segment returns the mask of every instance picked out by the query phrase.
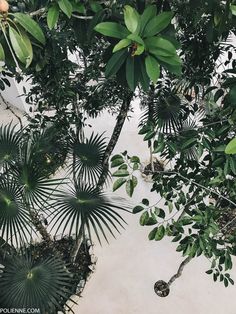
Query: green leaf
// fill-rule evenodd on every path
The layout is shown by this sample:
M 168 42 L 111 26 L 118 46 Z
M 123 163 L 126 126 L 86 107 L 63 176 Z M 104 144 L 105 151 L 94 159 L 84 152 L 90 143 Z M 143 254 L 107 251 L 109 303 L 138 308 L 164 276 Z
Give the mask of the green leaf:
M 1 43 L 0 44 L 0 61 L 5 61 L 5 55 L 3 47 Z
M 132 156 L 130 160 L 131 162 L 136 163 L 140 163 L 140 158 L 137 156 Z
M 59 16 L 59 6 L 58 8 L 57 4 L 52 4 L 54 5 L 51 5 L 48 11 L 47 16 L 47 24 L 49 29 L 51 30 L 57 25 Z
M 225 153 L 228 154 L 236 154 L 236 138 L 235 138 L 231 140 L 227 145 L 225 149 Z
M 168 206 L 170 214 L 171 213 L 173 209 L 173 203 L 169 201 L 168 202 Z
M 150 80 L 148 75 L 147 74 L 144 62 L 142 61 L 140 64 L 140 81 L 143 91 L 148 91 L 150 83 Z
M 123 39 L 127 37 L 130 33 L 125 27 L 117 23 L 113 22 L 104 22 L 97 24 L 94 30 L 102 34 L 103 35 L 120 39 Z
M 155 56 L 160 60 L 170 65 L 174 66 L 178 66 L 182 64 L 182 61 L 178 55 L 176 55 L 168 57 L 163 56 L 159 55 Z
M 149 55 L 145 58 L 145 61 L 146 71 L 150 79 L 155 83 L 156 83 L 159 78 L 160 74 L 160 65 L 155 58 Z
M 135 214 L 140 212 L 144 210 L 144 207 L 140 206 L 135 206 L 133 209 L 133 213 Z
M 162 224 L 157 230 L 155 236 L 155 240 L 158 241 L 162 240 L 165 234 L 165 228 Z
M 197 140 L 196 138 L 191 138 L 187 140 L 182 144 L 181 148 L 182 150 L 187 149 L 191 147 L 195 144 L 196 144 Z
M 22 36 L 22 41 L 23 41 L 28 53 L 28 57 L 26 61 L 26 67 L 28 67 L 31 63 L 33 59 L 33 50 L 31 42 L 27 34 L 21 29 L 20 32 L 21 38 Z
M 45 44 L 45 37 L 41 28 L 40 27 L 29 15 L 21 13 L 14 13 L 15 20 L 29 33 L 37 40 L 41 43 L 44 44 Z
M 123 63 L 124 63 L 126 59 L 128 54 L 127 54 L 126 50 L 122 49 L 122 50 L 115 52 L 113 56 L 109 59 L 108 64 L 107 62 L 105 73 L 106 77 L 109 77 L 116 74 L 121 67 Z
M 157 11 L 157 7 L 154 5 L 149 5 L 151 6 L 147 6 L 144 11 L 142 15 L 141 14 L 140 25 L 140 33 L 141 35 L 146 26 L 149 21 L 156 16 Z
M 123 185 L 126 181 L 126 179 L 124 178 L 120 178 L 116 180 L 113 185 L 113 193 L 115 191 Z
M 96 13 L 102 10 L 103 10 L 103 8 L 101 4 L 97 1 L 90 1 L 90 6 L 93 12 Z
M 11 27 L 9 27 L 9 35 L 12 46 L 13 49 L 17 57 L 22 63 L 26 65 L 28 64 L 28 60 L 32 57 L 30 57 L 30 52 L 27 51 L 27 48 L 23 40 L 23 39 L 16 30 Z
M 146 225 L 147 222 L 149 218 L 149 215 L 147 211 L 146 211 L 141 215 L 140 220 L 140 225 L 142 226 Z
M 158 229 L 156 226 L 149 234 L 148 236 L 149 240 L 154 240 L 155 238 L 156 233 Z
M 132 175 L 132 179 L 134 188 L 137 186 L 138 182 L 138 180 L 136 176 Z
M 137 30 L 138 24 L 139 26 L 140 17 L 138 13 L 135 9 L 128 5 L 127 4 L 124 8 L 124 18 L 125 24 L 128 30 L 133 33 Z
M 230 168 L 234 175 L 236 175 L 236 160 L 232 157 L 230 155 L 229 160 Z
M 136 34 L 129 34 L 131 35 L 127 36 L 127 38 L 135 42 L 141 44 L 139 45 L 145 46 L 145 44 L 141 37 Z
M 124 169 L 119 169 L 121 170 L 118 170 L 112 174 L 112 176 L 117 177 L 125 177 L 129 175 L 129 172 L 128 171 Z
M 155 138 L 156 132 L 157 131 L 151 131 L 149 132 L 145 135 L 144 140 L 145 141 L 152 139 L 154 136 Z
M 236 5 L 231 4 L 230 7 L 230 9 L 233 15 L 236 15 Z
M 129 88 L 133 91 L 134 91 L 138 83 L 139 78 L 138 63 L 137 64 L 138 60 L 136 58 L 129 56 L 128 57 L 126 61 L 126 78 Z
M 130 179 L 128 181 L 127 179 L 126 186 L 126 191 L 128 195 L 128 196 L 132 197 L 134 190 L 134 186 L 133 181 L 134 180 Z
M 58 0 L 58 4 L 63 13 L 69 18 L 71 18 L 73 8 L 72 5 L 69 0 Z
M 117 154 L 113 156 L 112 155 L 111 161 L 113 161 L 117 159 L 122 159 L 123 158 L 122 155 L 118 154 Z
M 127 39 L 123 39 L 121 40 L 115 45 L 113 49 L 113 53 L 115 53 L 115 52 L 127 47 L 128 46 L 131 44 L 131 40 L 126 38 Z
M 123 158 L 121 159 L 117 159 L 111 162 L 111 168 L 112 168 L 122 165 L 124 162 Z
M 165 29 L 170 23 L 173 17 L 173 12 L 162 12 L 157 16 L 151 19 L 147 24 L 144 30 L 143 35 L 145 37 L 150 37 L 155 35 Z
M 171 42 L 166 39 L 162 38 L 164 37 L 156 36 L 158 37 L 150 37 L 145 40 L 145 44 L 149 52 L 158 56 L 167 56 L 167 57 L 176 55 L 176 51 L 175 47 Z

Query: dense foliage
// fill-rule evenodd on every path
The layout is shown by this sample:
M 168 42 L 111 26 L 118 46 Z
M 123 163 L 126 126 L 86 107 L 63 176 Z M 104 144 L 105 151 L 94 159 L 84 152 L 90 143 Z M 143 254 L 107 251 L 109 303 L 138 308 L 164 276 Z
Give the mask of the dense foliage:
M 208 274 L 213 274 L 213 279 L 223 281 L 226 287 L 233 282 L 228 271 L 232 268 L 232 256 L 236 254 L 236 195 L 235 191 L 236 159 L 235 125 L 236 117 L 236 70 L 234 37 L 236 29 L 236 4 L 234 0 L 184 1 L 173 0 L 151 1 L 82 1 L 74 0 L 9 2 L 9 7 L 1 0 L 0 7 L 0 54 L 1 66 L 0 89 L 9 84 L 8 75 L 14 76 L 18 82 L 27 77 L 31 82 L 31 89 L 25 92 L 30 112 L 26 128 L 19 130 L 11 125 L 0 127 L 0 151 L 1 169 L 0 192 L 0 222 L 1 238 L 4 244 L 0 252 L 1 264 L 5 265 L 1 278 L 0 288 L 11 287 L 9 294 L 0 296 L 8 306 L 14 306 L 10 297 L 15 292 L 25 296 L 16 305 L 31 305 L 34 300 L 21 283 L 21 292 L 15 290 L 24 276 L 23 284 L 27 285 L 34 273 L 43 272 L 48 283 L 48 267 L 57 264 L 54 270 L 60 272 L 58 285 L 64 285 L 63 280 L 69 280 L 67 267 L 62 271 L 63 262 L 59 257 L 51 236 L 56 231 L 68 234 L 75 233 L 76 243 L 71 255 L 72 264 L 82 239 L 95 233 L 100 242 L 102 236 L 107 239 L 106 231 L 112 233 L 125 223 L 118 211 L 127 208 L 111 201 L 104 195 L 103 188 L 110 175 L 109 160 L 114 180 L 113 191 L 125 185 L 128 196 L 132 197 L 138 182 L 136 174 L 142 167 L 142 162 L 138 156 L 130 156 L 127 151 L 110 158 L 128 113 L 132 108 L 131 102 L 134 97 L 139 97 L 143 111 L 140 121 L 139 134 L 143 135 L 150 153 L 150 166 L 144 171 L 152 177 L 152 192 L 156 194 L 157 202 L 151 205 L 145 195 L 133 210 L 134 214 L 141 213 L 140 222 L 141 226 L 150 226 L 149 240 L 159 241 L 165 236 L 169 236 L 177 245 L 177 250 L 190 259 L 203 254 L 211 263 Z M 104 109 L 118 116 L 112 135 L 108 143 L 96 132 L 86 139 L 84 134 L 88 116 L 97 117 Z M 38 232 L 58 259 L 37 261 L 37 267 L 34 261 L 18 252 L 18 248 L 32 240 L 32 231 Z M 43 297 L 48 289 L 46 284 L 40 288 L 38 304 L 42 311 L 53 311 L 60 306 L 60 288 L 51 297 L 55 302 L 50 302 L 50 295 Z M 7 262 L 17 255 L 21 276 L 14 277 L 15 285 L 10 285 L 16 265 L 5 266 Z M 54 175 L 60 174 L 61 166 L 68 172 L 66 177 L 55 179 Z M 159 158 L 161 167 L 155 168 L 155 157 Z M 48 220 L 45 226 L 40 218 L 43 214 Z M 53 228 L 49 233 L 47 226 L 49 221 Z M 164 201 L 165 207 L 158 206 L 160 200 Z

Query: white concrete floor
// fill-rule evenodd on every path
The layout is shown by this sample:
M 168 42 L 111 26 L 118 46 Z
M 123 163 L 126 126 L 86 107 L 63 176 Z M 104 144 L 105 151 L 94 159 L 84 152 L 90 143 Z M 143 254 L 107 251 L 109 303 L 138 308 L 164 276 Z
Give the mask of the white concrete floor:
M 186 267 L 182 276 L 172 285 L 170 295 L 166 298 L 160 298 L 154 293 L 153 288 L 155 281 L 162 279 L 166 281 L 175 273 L 180 263 L 183 259 L 179 253 L 175 252 L 176 244 L 171 243 L 170 239 L 166 238 L 160 242 L 150 242 L 147 237 L 151 227 L 141 227 L 138 221 L 140 217 L 126 214 L 125 218 L 128 224 L 126 228 L 116 239 L 110 238 L 110 245 L 104 243 L 102 248 L 96 242 L 95 253 L 98 258 L 97 269 L 86 285 L 81 298 L 77 301 L 79 305 L 72 307 L 76 314 L 187 314 L 236 314 L 236 289 L 233 285 L 226 289 L 221 283 L 214 283 L 211 277 L 204 272 L 210 267 L 208 261 L 201 257 L 194 260 Z M 114 153 L 118 153 L 127 149 L 131 155 L 138 154 L 144 162 L 148 157 L 148 150 L 141 136 L 137 135 L 137 128 L 139 113 L 138 105 L 136 102 L 133 117 L 125 125 Z M 100 118 L 90 121 L 96 132 L 106 131 L 107 137 L 111 134 L 116 118 L 104 114 Z M 149 192 L 149 185 L 140 178 L 138 186 L 135 191 L 134 196 L 130 202 L 136 205 L 144 196 L 156 203 L 157 195 Z M 1 124 L 13 120 L 18 121 L 4 106 L 0 105 Z M 115 194 L 126 197 L 123 188 Z M 232 278 L 236 280 L 236 267 L 232 272 Z

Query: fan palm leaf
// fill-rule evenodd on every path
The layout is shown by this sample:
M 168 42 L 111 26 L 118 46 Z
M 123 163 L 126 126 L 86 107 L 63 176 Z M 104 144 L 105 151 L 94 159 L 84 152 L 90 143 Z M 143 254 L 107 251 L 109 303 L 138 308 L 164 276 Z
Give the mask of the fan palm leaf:
M 69 234 L 76 233 L 76 237 L 82 234 L 84 235 L 87 231 L 91 239 L 92 236 L 91 230 L 93 230 L 99 242 L 101 243 L 100 232 L 108 242 L 105 230 L 107 230 L 115 237 L 113 230 L 119 231 L 118 226 L 122 227 L 125 222 L 121 215 L 116 210 L 123 210 L 128 211 L 122 207 L 108 200 L 104 193 L 95 187 L 78 182 L 74 188 L 68 193 L 62 194 L 55 204 L 55 209 L 52 213 L 51 228 L 53 229 L 57 225 L 56 233 L 62 228 L 64 233 L 66 229 L 69 229 Z
M 151 101 L 151 103 L 148 103 L 148 107 L 141 118 L 142 124 L 149 120 L 153 121 L 154 124 L 158 126 L 159 131 L 166 134 L 176 133 L 182 126 L 183 119 L 185 111 L 184 112 L 184 107 L 181 103 L 181 99 L 175 94 L 169 90 L 164 92 L 159 95 L 155 95 Z
M 59 167 L 63 164 L 66 158 L 67 154 L 68 146 L 67 142 L 62 135 L 59 139 L 58 132 L 55 127 L 51 126 L 52 127 L 48 127 L 42 131 L 36 132 L 31 136 L 31 148 L 30 146 L 31 159 L 41 168 L 41 172 L 47 176 L 54 174 Z
M 29 236 L 32 231 L 30 216 L 28 211 L 24 205 L 22 191 L 16 183 L 11 177 L 5 177 L 0 180 L 0 229 L 1 235 L 6 241 L 10 241 L 13 245 L 14 239 L 17 245 L 24 240 L 28 240 Z
M 2 273 L 0 273 L 0 303 L 2 307 L 9 308 L 39 308 L 41 314 L 50 313 L 55 313 L 59 310 L 62 310 L 65 300 L 69 299 L 71 294 L 70 289 L 72 279 L 70 274 L 63 261 L 56 257 L 52 257 L 39 261 L 35 261 L 27 256 L 14 256 L 9 263 L 9 258 L 3 269 Z
M 21 132 L 20 131 L 16 131 L 16 126 L 12 126 L 11 122 L 10 124 L 3 126 L 3 124 L 0 128 L 0 165 L 4 165 L 5 164 L 13 161 L 18 156 L 19 152 L 20 143 L 22 138 L 21 136 Z
M 74 164 L 75 170 L 78 175 L 80 179 L 92 184 L 96 183 L 103 170 L 103 158 L 106 147 L 106 142 L 102 135 L 98 135 L 100 134 L 95 135 L 92 133 L 91 137 L 82 142 L 77 138 L 73 140 L 71 146 L 74 157 Z

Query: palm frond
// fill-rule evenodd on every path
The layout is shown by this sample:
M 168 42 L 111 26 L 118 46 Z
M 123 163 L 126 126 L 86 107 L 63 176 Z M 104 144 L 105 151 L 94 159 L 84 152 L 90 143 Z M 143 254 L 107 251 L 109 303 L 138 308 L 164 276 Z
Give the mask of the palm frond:
M 1 166 L 7 163 L 11 162 L 18 156 L 19 152 L 19 148 L 22 137 L 21 138 L 21 133 L 20 131 L 16 131 L 16 126 L 12 126 L 12 123 L 9 124 L 4 126 L 2 125 L 0 128 L 0 164 Z
M 71 296 L 70 288 L 72 279 L 70 274 L 63 261 L 56 257 L 51 257 L 37 262 L 32 260 L 31 257 L 25 256 L 13 256 L 10 263 L 8 258 L 8 261 L 0 274 L 0 303 L 2 307 L 9 308 L 39 308 L 41 313 L 55 313 L 59 310 L 63 310 L 63 303 Z
M 158 126 L 159 131 L 166 134 L 176 133 L 180 129 L 181 129 L 185 114 L 185 106 L 181 103 L 181 99 L 174 93 L 169 90 L 168 91 L 164 91 L 159 93 L 152 98 L 152 100 L 147 100 L 148 107 L 141 118 L 142 124 L 149 120 L 153 121 L 154 124 Z
M 91 230 L 93 230 L 99 242 L 101 243 L 100 232 L 107 241 L 108 241 L 105 231 L 105 229 L 107 230 L 115 237 L 113 230 L 119 231 L 118 227 L 122 227 L 125 222 L 121 215 L 116 211 L 119 210 L 127 211 L 124 207 L 110 201 L 108 199 L 100 190 L 93 186 L 91 186 L 78 182 L 74 188 L 69 193 L 62 194 L 59 200 L 55 204 L 55 209 L 52 213 L 53 218 L 50 223 L 52 224 L 51 229 L 57 227 L 55 234 L 61 229 L 63 234 L 67 228 L 69 235 L 76 232 L 76 236 L 83 235 L 88 232 L 90 239 L 92 236 Z
M 68 149 L 68 141 L 65 140 L 64 136 L 58 136 L 58 132 L 55 127 L 51 126 L 46 128 L 41 131 L 33 133 L 29 140 L 31 141 L 30 150 L 31 158 L 34 163 L 38 165 L 36 166 L 41 169 L 42 174 L 46 176 L 50 176 L 50 175 L 55 173 L 60 166 L 62 166 L 66 158 Z
M 103 168 L 103 164 L 102 163 L 104 154 L 106 147 L 106 143 L 103 135 L 98 135 L 100 134 L 95 135 L 92 133 L 91 137 L 82 142 L 77 138 L 73 140 L 71 146 L 72 150 L 72 154 L 75 156 L 74 163 L 75 170 L 79 179 L 87 182 L 95 185 L 97 181 L 102 172 Z
M 9 177 L 5 177 L 0 180 L 0 228 L 1 236 L 8 242 L 14 245 L 14 239 L 17 245 L 24 240 L 28 240 L 30 233 L 31 235 L 32 229 L 31 222 L 28 210 L 24 206 L 22 191 L 13 179 Z

